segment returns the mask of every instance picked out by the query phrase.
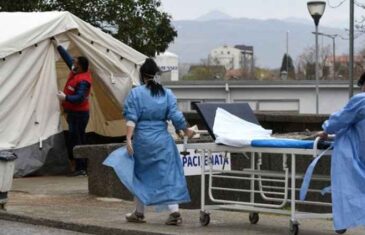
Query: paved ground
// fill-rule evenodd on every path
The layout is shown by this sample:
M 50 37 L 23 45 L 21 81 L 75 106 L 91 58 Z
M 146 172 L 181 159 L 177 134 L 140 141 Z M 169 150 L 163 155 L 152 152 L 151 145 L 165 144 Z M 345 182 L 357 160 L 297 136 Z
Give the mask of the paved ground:
M 125 222 L 124 215 L 133 210 L 133 203 L 128 201 L 114 200 L 99 198 L 89 195 L 87 189 L 87 177 L 36 177 L 15 179 L 7 207 L 8 212 L 0 212 L 0 219 L 8 219 L 40 225 L 44 225 L 86 233 L 103 234 L 200 234 L 213 235 L 217 234 L 276 235 L 288 234 L 288 217 L 264 214 L 260 215 L 260 222 L 256 225 L 251 225 L 248 220 L 248 214 L 244 213 L 217 211 L 211 211 L 211 223 L 206 227 L 201 227 L 199 220 L 199 210 L 182 210 L 184 225 L 176 227 L 163 225 L 168 213 L 155 213 L 151 207 L 146 215 L 149 223 L 143 224 L 131 224 Z M 300 235 L 333 235 L 332 224 L 331 220 L 302 220 L 300 227 Z M 365 229 L 359 228 L 347 232 L 348 235 L 365 235 Z
M 35 235 L 33 234 L 42 235 L 47 235 L 51 234 L 58 235 L 87 235 L 84 233 L 82 233 L 65 230 L 52 228 L 50 227 L 33 225 L 16 222 L 8 221 L 4 220 L 0 220 L 0 235 Z

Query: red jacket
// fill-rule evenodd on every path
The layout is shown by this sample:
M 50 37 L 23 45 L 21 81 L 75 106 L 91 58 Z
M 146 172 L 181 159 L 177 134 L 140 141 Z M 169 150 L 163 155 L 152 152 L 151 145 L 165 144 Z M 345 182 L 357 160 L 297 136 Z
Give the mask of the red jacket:
M 66 95 L 74 95 L 76 91 L 76 89 L 78 85 L 81 81 L 85 81 L 89 83 L 91 85 L 90 86 L 89 90 L 88 90 L 84 100 L 80 103 L 72 103 L 66 100 L 62 102 L 62 107 L 63 105 L 64 110 L 70 111 L 77 112 L 89 111 L 89 97 L 91 88 L 92 80 L 91 75 L 89 71 L 87 71 L 87 72 L 75 74 L 71 71 L 69 75 L 66 83 L 64 88 L 64 92 Z

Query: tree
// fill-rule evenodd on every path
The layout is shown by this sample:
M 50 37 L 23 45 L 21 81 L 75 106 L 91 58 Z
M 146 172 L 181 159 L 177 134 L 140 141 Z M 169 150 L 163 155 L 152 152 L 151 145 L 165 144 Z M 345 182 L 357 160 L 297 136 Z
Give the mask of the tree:
M 255 79 L 260 80 L 277 80 L 278 78 L 277 74 L 279 73 L 278 69 L 273 69 L 258 67 L 256 67 L 255 70 Z
M 33 11 L 41 11 L 45 5 L 43 0 L 26 0 L 28 1 L 20 0 L 11 0 L 13 1 L 5 0 L 0 0 L 0 11 L 5 11 L 9 12 L 18 11 L 28 12 Z
M 365 15 L 364 17 L 362 14 L 361 19 L 355 19 L 354 25 L 354 29 L 359 32 L 362 33 L 364 33 L 365 31 Z M 361 1 L 355 1 L 355 6 L 359 7 L 360 9 L 361 7 L 363 11 L 365 9 L 365 5 L 364 1 L 360 2 Z
M 223 79 L 226 72 L 226 70 L 224 66 L 220 65 L 191 65 L 188 74 L 187 74 L 181 79 L 186 80 L 208 80 Z
M 313 80 L 315 79 L 315 47 L 311 47 L 304 49 L 304 51 L 300 56 L 299 54 L 297 66 L 299 75 L 300 74 L 304 74 L 304 79 Z M 319 62 L 318 60 L 319 66 L 320 76 L 322 79 L 326 79 L 329 75 L 328 71 L 329 71 L 326 65 L 326 61 L 329 56 L 331 56 L 331 48 L 328 44 L 328 46 L 320 48 L 319 51 Z
M 285 53 L 282 60 L 282 64 L 280 69 L 280 73 L 284 72 L 284 71 L 288 73 L 288 78 L 291 79 L 295 79 L 295 70 L 291 56 Z
M 171 16 L 157 9 L 161 6 L 160 0 L 85 0 L 81 1 L 77 0 L 29 0 L 25 1 L 15 0 L 0 0 L 0 11 L 46 11 L 51 10 L 68 11 L 93 25 L 102 29 L 133 48 L 149 56 L 153 56 L 157 53 L 165 51 L 177 35 L 177 32 L 171 24 Z

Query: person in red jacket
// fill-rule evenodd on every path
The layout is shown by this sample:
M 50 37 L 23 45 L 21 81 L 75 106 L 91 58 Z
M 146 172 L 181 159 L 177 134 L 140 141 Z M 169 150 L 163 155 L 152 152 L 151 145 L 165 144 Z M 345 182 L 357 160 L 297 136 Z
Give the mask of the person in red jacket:
M 73 146 L 85 144 L 85 132 L 89 117 L 89 101 L 92 79 L 89 69 L 89 63 L 87 58 L 83 56 L 72 58 L 62 46 L 58 44 L 56 40 L 52 40 L 56 46 L 59 53 L 70 69 L 69 75 L 63 91 L 58 91 L 58 97 L 67 116 L 66 118 L 69 128 L 69 132 L 67 140 L 67 147 L 70 160 L 75 162 L 75 169 L 70 176 L 86 175 L 86 170 L 87 166 L 86 159 L 74 159 L 73 154 Z

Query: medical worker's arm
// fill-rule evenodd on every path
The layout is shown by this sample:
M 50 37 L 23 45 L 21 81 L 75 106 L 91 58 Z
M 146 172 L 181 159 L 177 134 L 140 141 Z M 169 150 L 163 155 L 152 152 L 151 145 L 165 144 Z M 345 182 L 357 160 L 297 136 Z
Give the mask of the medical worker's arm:
M 172 121 L 172 123 L 177 131 L 178 133 L 181 129 L 184 133 L 184 134 L 190 138 L 195 134 L 194 131 L 189 128 L 188 129 L 187 123 L 181 111 L 178 110 L 176 98 L 172 91 L 168 89 L 166 89 L 168 104 L 168 108 L 167 119 Z
M 127 122 L 127 136 L 126 134 L 127 142 L 127 150 L 129 154 L 129 155 L 133 155 L 134 153 L 133 147 L 132 138 L 134 131 L 135 126 L 134 122 L 128 121 Z
M 140 113 L 136 95 L 135 94 L 134 90 L 132 89 L 128 95 L 124 103 L 124 107 L 123 114 L 126 120 L 127 130 L 127 137 L 126 135 L 127 141 L 127 149 L 129 154 L 131 155 L 134 153 L 133 148 L 133 144 L 132 139 L 134 131 L 135 126 L 139 118 Z
M 331 115 L 329 119 L 322 125 L 322 127 L 325 133 L 330 134 L 335 134 L 344 129 L 347 128 L 361 120 L 365 118 L 365 98 L 364 94 L 360 94 L 351 98 L 350 100 L 343 109 Z

